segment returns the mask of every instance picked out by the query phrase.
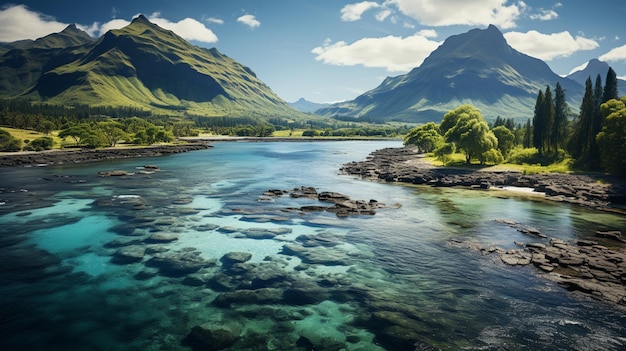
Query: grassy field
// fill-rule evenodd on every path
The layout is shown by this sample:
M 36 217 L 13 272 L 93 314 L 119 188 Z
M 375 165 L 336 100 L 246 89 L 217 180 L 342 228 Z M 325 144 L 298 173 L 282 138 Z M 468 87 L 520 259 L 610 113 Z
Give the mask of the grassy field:
M 572 173 L 573 171 L 570 159 L 548 165 L 534 164 L 521 164 L 505 163 L 493 165 L 481 165 L 478 163 L 472 163 L 471 165 L 467 165 L 465 159 L 465 155 L 461 153 L 456 153 L 449 156 L 450 158 L 445 166 L 452 167 L 469 168 L 484 171 L 491 171 L 496 172 L 509 171 L 520 172 L 524 174 L 555 173 Z M 429 156 L 423 159 L 424 161 L 436 166 L 444 166 L 444 164 L 430 153 Z

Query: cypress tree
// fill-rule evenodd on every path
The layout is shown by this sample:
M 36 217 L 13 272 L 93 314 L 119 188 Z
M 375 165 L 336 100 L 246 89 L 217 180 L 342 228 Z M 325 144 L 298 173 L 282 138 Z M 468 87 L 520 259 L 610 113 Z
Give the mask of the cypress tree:
M 593 117 L 596 111 L 596 107 L 593 89 L 593 85 L 590 77 L 589 76 L 585 83 L 585 93 L 581 104 L 580 111 L 573 135 L 570 141 L 569 147 L 571 155 L 581 163 L 588 162 L 591 134 L 592 129 Z
M 543 104 L 542 105 L 542 115 L 544 119 L 544 127 L 545 129 L 542 134 L 543 136 L 542 144 L 549 154 L 551 150 L 551 131 L 553 128 L 555 111 L 553 103 L 553 99 L 551 91 L 550 86 L 547 86 L 545 91 Z
M 616 73 L 610 66 L 606 78 L 605 83 L 605 87 L 604 87 L 602 103 L 604 103 L 612 99 L 619 99 L 618 87 L 618 83 Z
M 539 154 L 542 154 L 543 148 L 543 142 L 545 127 L 545 119 L 543 114 L 545 110 L 543 107 L 545 98 L 542 90 L 539 90 L 536 101 L 533 120 L 533 146 L 538 149 Z
M 532 129 L 531 120 L 529 119 L 528 118 L 525 128 L 523 143 L 523 147 L 526 148 L 530 148 L 532 145 L 532 133 L 533 133 Z
M 565 133 L 565 128 L 567 123 L 567 119 L 568 109 L 565 93 L 560 84 L 557 82 L 555 91 L 554 108 L 554 118 L 553 127 L 551 133 L 551 142 L 557 152 L 560 147 L 563 147 L 563 141 Z
M 604 89 L 602 85 L 602 78 L 598 73 L 596 80 L 594 90 L 594 102 L 595 100 L 594 112 L 592 116 L 591 127 L 589 138 L 588 167 L 595 170 L 600 168 L 600 158 L 599 149 L 597 145 L 596 138 L 597 134 L 601 131 L 603 119 L 600 109 L 604 93 Z

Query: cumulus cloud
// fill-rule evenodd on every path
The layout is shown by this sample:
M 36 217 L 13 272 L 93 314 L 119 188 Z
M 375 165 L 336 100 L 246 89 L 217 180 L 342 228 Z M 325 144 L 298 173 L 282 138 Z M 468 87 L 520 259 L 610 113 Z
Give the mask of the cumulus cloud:
M 521 9 L 520 4 L 506 5 L 509 0 L 424 0 L 420 1 L 410 0 L 388 0 L 396 5 L 401 12 L 406 15 L 413 18 L 423 25 L 435 26 L 466 25 L 481 26 L 492 24 L 504 29 L 512 28 L 516 27 L 516 20 L 521 16 Z
M 380 38 L 364 38 L 349 44 L 344 41 L 333 43 L 327 39 L 323 46 L 314 48 L 311 52 L 316 55 L 316 60 L 332 65 L 347 66 L 362 65 L 366 67 L 375 67 L 384 68 L 391 72 L 405 72 L 422 64 L 425 58 L 442 43 L 430 40 L 425 36 L 417 34 L 412 36 L 406 37 L 389 36 Z
M 26 39 L 36 39 L 49 34 L 62 31 L 68 25 L 57 21 L 53 18 L 30 10 L 24 5 L 17 5 L 6 7 L 0 10 L 0 42 L 11 42 Z
M 532 30 L 525 33 L 519 32 L 510 32 L 503 34 L 507 41 L 512 47 L 519 51 L 534 57 L 544 60 L 549 61 L 556 58 L 567 57 L 578 51 L 584 51 L 596 49 L 600 46 L 597 41 L 579 36 L 573 37 L 570 33 L 566 31 L 558 33 L 545 34 Z
M 221 19 L 213 17 L 210 17 L 205 19 L 206 22 L 212 23 L 220 25 L 223 25 L 224 23 L 225 22 Z
M 153 23 L 161 27 L 172 31 L 187 40 L 192 40 L 207 43 L 214 43 L 218 41 L 218 37 L 202 23 L 192 18 L 186 18 L 177 22 L 172 22 L 161 17 L 159 13 L 155 13 L 148 18 Z
M 254 15 L 247 14 L 238 18 L 237 21 L 246 25 L 252 29 L 259 27 L 261 25 L 260 21 L 257 20 Z
M 557 12 L 551 9 L 549 10 L 543 9 L 539 9 L 539 11 L 530 15 L 530 19 L 537 20 L 546 21 L 555 19 L 559 16 Z
M 54 18 L 31 11 L 23 5 L 19 5 L 6 8 L 0 11 L 0 41 L 9 42 L 24 39 L 34 39 L 42 37 L 49 34 L 62 31 L 68 24 L 57 22 Z M 149 20 L 163 28 L 170 30 L 187 40 L 193 40 L 208 43 L 213 43 L 218 41 L 217 36 L 200 22 L 194 19 L 188 18 L 183 19 L 177 22 L 173 22 L 161 17 L 161 14 L 157 12 L 149 16 Z M 95 37 L 100 36 L 110 30 L 122 28 L 130 24 L 130 21 L 123 19 L 113 19 L 102 24 L 95 22 L 90 25 L 77 24 L 77 27 Z
M 626 63 L 626 45 L 625 45 L 618 47 L 611 50 L 605 54 L 601 55 L 598 60 L 605 61 L 625 61 Z
M 371 1 L 365 1 L 357 3 L 345 5 L 341 10 L 341 17 L 342 21 L 350 22 L 360 20 L 363 13 L 371 9 L 381 7 L 378 3 Z M 387 14 L 385 17 L 389 15 Z

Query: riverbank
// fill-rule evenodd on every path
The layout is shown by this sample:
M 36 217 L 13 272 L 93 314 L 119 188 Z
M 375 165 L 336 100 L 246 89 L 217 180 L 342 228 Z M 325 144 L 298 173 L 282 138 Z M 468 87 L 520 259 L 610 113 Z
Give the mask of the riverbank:
M 478 168 L 474 169 L 447 167 L 436 167 L 424 161 L 424 154 L 418 154 L 416 150 L 408 148 L 386 148 L 371 153 L 365 160 L 352 162 L 342 165 L 341 173 L 359 176 L 363 179 L 387 182 L 396 182 L 444 187 L 466 187 L 482 189 L 504 188 L 511 187 L 526 189 L 538 194 L 544 194 L 546 199 L 580 205 L 597 209 L 626 213 L 624 209 L 626 202 L 626 181 L 618 178 L 605 175 L 561 174 L 553 173 L 529 174 L 513 171 L 488 171 Z
M 366 160 L 347 163 L 342 166 L 341 173 L 359 176 L 365 180 L 429 185 L 439 187 L 465 187 L 488 190 L 493 188 L 502 189 L 512 187 L 543 195 L 545 199 L 585 206 L 597 209 L 625 214 L 623 205 L 626 198 L 626 182 L 617 178 L 601 175 L 555 174 L 541 174 L 525 175 L 520 172 L 506 171 L 493 172 L 475 169 L 436 167 L 424 161 L 424 156 L 409 148 L 386 148 L 371 153 Z M 622 306 L 626 306 L 626 241 L 619 230 L 607 232 L 596 231 L 596 237 L 603 238 L 610 249 L 594 241 L 580 240 L 570 243 L 547 237 L 536 230 L 508 220 L 502 220 L 503 224 L 510 226 L 532 237 L 530 243 L 515 242 L 522 249 L 506 250 L 493 246 L 485 248 L 470 242 L 451 240 L 450 245 L 458 247 L 479 250 L 485 254 L 497 253 L 505 264 L 515 266 L 535 265 L 549 279 L 572 291 L 576 291 L 592 298 Z
M 183 144 L 174 144 L 140 147 L 122 147 L 94 149 L 52 150 L 40 152 L 29 152 L 7 153 L 0 154 L 0 167 L 25 167 L 44 166 L 58 164 L 73 164 L 125 158 L 129 158 L 152 157 L 206 149 L 211 147 L 207 142 L 190 142 Z

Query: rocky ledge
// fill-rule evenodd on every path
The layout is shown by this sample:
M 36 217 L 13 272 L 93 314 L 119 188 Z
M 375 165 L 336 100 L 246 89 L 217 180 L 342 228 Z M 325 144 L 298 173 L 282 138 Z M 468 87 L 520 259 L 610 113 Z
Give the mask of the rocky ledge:
M 6 153 L 0 155 L 0 167 L 22 166 L 26 167 L 31 166 L 40 166 L 58 164 L 66 164 L 90 162 L 114 159 L 146 157 L 152 157 L 173 154 L 206 149 L 212 147 L 205 143 L 185 143 L 187 144 L 164 145 L 145 147 L 123 148 L 86 149 L 70 150 L 56 150 L 40 152 Z
M 626 306 L 626 252 L 622 246 L 610 248 L 590 240 L 578 240 L 574 242 L 566 242 L 562 240 L 552 238 L 546 243 L 530 243 L 526 244 L 516 243 L 524 248 L 507 250 L 497 247 L 480 248 L 470 244 L 466 247 L 477 249 L 486 254 L 497 254 L 504 263 L 514 266 L 534 265 L 549 279 L 555 281 L 570 291 L 578 292 L 599 300 Z M 620 232 L 597 232 L 596 237 L 607 238 L 624 243 Z M 457 246 L 465 246 L 467 243 L 453 239 L 451 244 Z
M 532 188 L 535 192 L 544 194 L 547 199 L 581 205 L 599 209 L 608 209 L 619 211 L 618 205 L 626 204 L 626 182 L 618 178 L 600 175 L 558 174 L 554 173 L 534 174 L 530 175 L 512 171 L 495 172 L 473 169 L 446 167 L 435 167 L 423 161 L 424 155 L 411 148 L 385 148 L 372 153 L 363 161 L 350 162 L 342 166 L 341 173 L 355 175 L 368 180 L 391 182 L 400 182 L 443 187 L 460 186 L 484 189 L 509 186 L 514 187 Z

